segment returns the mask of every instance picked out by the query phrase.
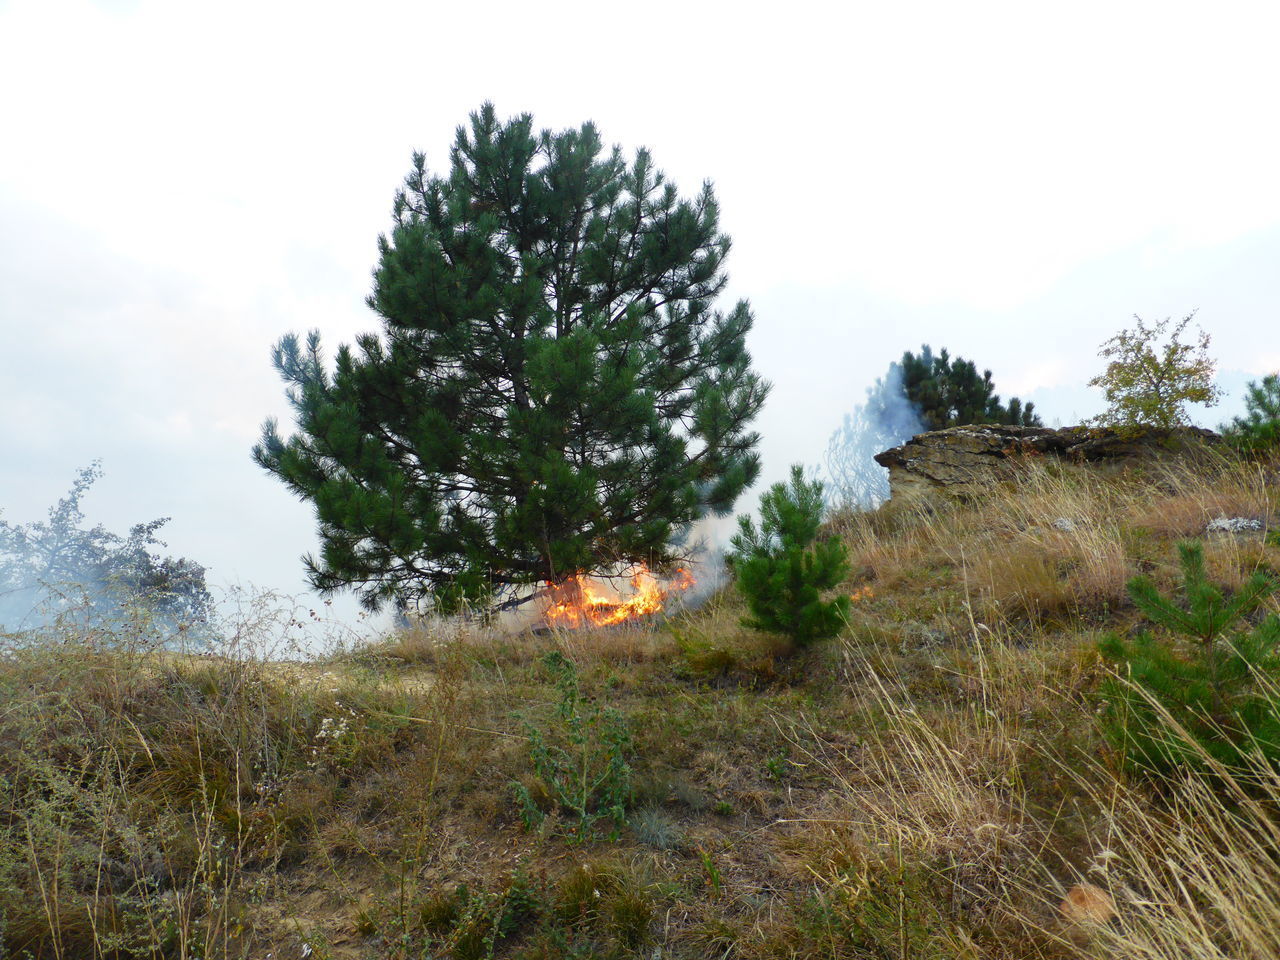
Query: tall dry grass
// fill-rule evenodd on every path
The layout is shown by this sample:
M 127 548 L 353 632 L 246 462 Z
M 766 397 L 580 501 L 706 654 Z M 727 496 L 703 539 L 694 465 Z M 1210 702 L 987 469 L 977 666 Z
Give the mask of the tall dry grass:
M 1280 772 L 1259 762 L 1243 774 L 1231 772 L 1199 750 L 1209 774 L 1156 783 L 1127 778 L 1106 761 L 1090 712 L 1053 673 L 1054 653 L 1042 643 L 974 630 L 970 703 L 945 710 L 916 701 L 903 683 L 870 670 L 851 647 L 851 680 L 880 724 L 856 747 L 825 741 L 811 729 L 794 741 L 837 787 L 819 816 L 805 823 L 808 855 L 829 896 L 847 904 L 866 903 L 875 895 L 869 877 L 909 866 L 934 881 L 901 895 L 927 898 L 928 923 L 911 926 L 909 901 L 887 917 L 882 956 L 932 955 L 1091 960 L 1260 960 L 1280 956 Z M 1086 728 L 1086 736 L 1047 738 L 1022 720 L 1037 703 Z M 1115 915 L 1083 918 L 1063 910 L 1064 896 L 1081 885 L 1103 892 Z M 1058 803 L 1035 794 L 1028 784 L 1049 771 L 1066 785 Z M 1168 727 L 1167 733 L 1195 748 L 1196 740 L 1152 700 Z M 1280 681 L 1260 678 L 1280 711 Z
M 854 743 L 830 741 L 813 727 L 786 720 L 794 748 L 833 785 L 821 804 L 793 822 L 799 833 L 787 844 L 792 854 L 803 858 L 825 895 L 849 918 L 861 947 L 883 957 L 943 956 L 1009 958 L 1052 956 L 1052 938 L 1036 932 L 1032 941 L 1014 915 L 1040 873 L 1038 854 L 1048 841 L 1043 813 L 1034 809 L 1022 772 L 1028 750 L 1018 706 L 1025 696 L 1024 677 L 1000 670 L 1000 661 L 1026 660 L 1026 654 L 1002 647 L 1002 641 L 976 629 L 971 635 L 974 670 L 969 701 L 944 708 L 917 700 L 903 679 L 877 671 L 857 646 L 847 646 L 845 678 L 869 722 L 864 736 Z
M 296 935 L 262 926 L 255 904 L 278 895 L 283 872 L 320 851 L 331 857 L 344 822 L 357 834 L 351 853 L 408 858 L 414 831 L 423 837 L 441 785 L 455 776 L 459 714 L 468 710 L 464 672 L 446 652 L 439 659 L 432 684 L 408 685 L 374 669 L 268 659 L 274 653 L 298 653 L 287 640 L 298 619 L 291 605 L 248 596 L 226 625 L 218 652 L 186 653 L 170 649 L 151 632 L 122 623 L 87 632 L 62 625 L 0 643 L 0 956 L 86 960 L 99 957 L 204 958 L 263 955 Z M 386 814 L 379 851 L 363 812 L 375 807 Z
M 1280 486 L 1275 465 L 1212 457 L 1194 463 L 1173 461 L 1115 477 L 1059 464 L 1032 462 L 1017 477 L 972 502 L 919 502 L 836 518 L 853 560 L 855 584 L 870 584 L 878 595 L 913 597 L 908 617 L 933 618 L 946 637 L 967 620 L 968 649 L 929 656 L 953 678 L 922 702 L 905 675 L 884 674 L 892 666 L 920 671 L 907 653 L 887 661 L 874 645 L 848 646 L 852 685 L 878 723 L 857 748 L 831 742 L 810 748 L 810 756 L 839 787 L 809 827 L 809 858 L 829 895 L 863 918 L 877 895 L 873 877 L 896 877 L 903 901 L 895 912 L 891 898 L 875 948 L 885 957 L 924 955 L 1164 960 L 1259 960 L 1280 955 L 1280 773 L 1258 767 L 1244 784 L 1219 768 L 1216 777 L 1158 785 L 1127 779 L 1110 766 L 1091 711 L 1100 665 L 1089 644 L 1095 630 L 1130 623 L 1126 583 L 1141 572 L 1170 587 L 1176 580 L 1175 540 L 1202 536 L 1209 576 L 1231 590 L 1257 569 L 1280 569 L 1280 548 L 1261 534 L 1206 535 L 1207 524 L 1221 517 L 1245 517 L 1273 530 L 1280 519 Z M 1115 903 L 1115 917 L 1090 923 L 1061 910 L 1066 893 L 1084 883 Z M 910 897 L 929 900 L 926 922 L 911 923 Z M 914 888 L 904 879 L 910 866 L 935 882 Z
M 1280 518 L 1280 491 L 1275 466 L 1221 455 L 1204 459 L 1153 464 L 1126 474 L 1106 475 L 1088 467 L 1037 460 L 1028 461 L 1018 475 L 971 502 L 918 501 L 899 507 L 891 502 L 875 512 L 846 513 L 833 521 L 849 548 L 855 575 L 891 590 L 918 588 L 940 578 L 972 589 L 975 615 L 985 622 L 1008 621 L 1063 624 L 1084 616 L 1100 619 L 1126 604 L 1125 583 L 1139 572 L 1154 572 L 1160 580 L 1173 575 L 1171 539 L 1204 535 L 1209 522 L 1220 517 L 1246 517 L 1272 528 Z M 1230 587 L 1264 563 L 1280 564 L 1280 552 L 1257 537 L 1227 536 L 1211 537 L 1206 550 L 1209 572 Z
M 1078 776 L 1103 814 L 1096 832 L 1096 854 L 1081 882 L 1090 881 L 1109 891 L 1117 908 L 1112 922 L 1097 925 L 1083 941 L 1076 937 L 1078 956 L 1092 960 L 1121 955 L 1146 960 L 1255 960 L 1280 956 L 1280 771 L 1257 755 L 1245 770 L 1229 770 L 1204 751 L 1197 738 L 1179 724 L 1157 701 L 1139 688 L 1166 727 L 1165 734 L 1195 751 L 1205 772 L 1158 784 L 1159 788 L 1107 776 L 1110 771 L 1086 766 Z M 1259 677 L 1274 710 L 1280 711 L 1280 677 Z

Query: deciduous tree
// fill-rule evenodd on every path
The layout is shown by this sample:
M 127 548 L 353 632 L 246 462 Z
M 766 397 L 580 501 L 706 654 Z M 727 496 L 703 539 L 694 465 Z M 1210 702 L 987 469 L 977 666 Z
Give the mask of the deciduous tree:
M 1214 383 L 1215 364 L 1208 354 L 1210 336 L 1201 329 L 1193 339 L 1184 342 L 1183 338 L 1195 315 L 1194 311 L 1175 323 L 1169 318 L 1149 323 L 1136 315 L 1134 328 L 1122 330 L 1102 344 L 1098 355 L 1109 361 L 1105 371 L 1089 381 L 1089 385 L 1103 389 L 1109 408 L 1094 421 L 1099 425 L 1124 428 L 1147 427 L 1170 429 L 1190 423 L 1185 408 L 1188 403 L 1214 405 L 1221 393 Z
M 143 619 L 157 632 L 173 640 L 178 634 L 195 641 L 207 640 L 213 605 L 202 566 L 188 559 L 158 556 L 153 548 L 165 546 L 156 535 L 169 518 L 161 518 L 132 526 L 126 537 L 110 532 L 101 525 L 85 529 L 81 500 L 103 473 L 97 462 L 78 472 L 69 492 L 48 510 L 48 520 L 19 524 L 0 520 L 0 629 L 16 632 L 42 627 L 73 611 L 91 625 L 114 626 L 123 618 Z

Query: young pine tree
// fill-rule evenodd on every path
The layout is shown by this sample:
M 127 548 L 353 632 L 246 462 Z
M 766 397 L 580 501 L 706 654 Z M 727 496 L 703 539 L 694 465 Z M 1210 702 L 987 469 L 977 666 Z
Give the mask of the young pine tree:
M 1204 768 L 1206 755 L 1230 771 L 1248 771 L 1247 754 L 1273 765 L 1280 764 L 1280 620 L 1274 613 L 1252 627 L 1246 621 L 1280 586 L 1260 571 L 1230 598 L 1206 579 L 1202 545 L 1189 540 L 1178 545 L 1182 571 L 1182 604 L 1161 595 L 1149 577 L 1136 577 L 1127 586 L 1134 603 L 1157 627 L 1173 636 L 1164 640 L 1147 631 L 1130 642 L 1112 634 L 1100 643 L 1102 655 L 1121 671 L 1104 685 L 1108 705 L 1103 726 L 1110 742 L 1121 751 L 1126 765 L 1137 772 L 1162 775 L 1180 768 Z
M 757 629 L 784 634 L 800 645 L 835 636 L 847 621 L 851 602 L 846 595 L 824 602 L 821 593 L 838 585 L 849 570 L 845 546 L 835 537 L 818 539 L 823 510 L 822 483 L 805 481 L 801 465 L 792 466 L 790 484 L 776 483 L 761 496 L 759 529 L 748 515 L 739 518 L 740 530 L 731 540 L 733 551 L 728 559 L 752 614 L 743 623 Z
M 1280 374 L 1271 374 L 1258 381 L 1249 384 L 1246 397 L 1246 415 L 1237 418 L 1220 430 L 1229 442 L 1246 454 L 1257 455 L 1280 448 Z

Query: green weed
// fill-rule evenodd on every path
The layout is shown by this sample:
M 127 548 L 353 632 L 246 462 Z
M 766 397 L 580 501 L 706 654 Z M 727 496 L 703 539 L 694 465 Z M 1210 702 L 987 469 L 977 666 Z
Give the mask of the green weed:
M 594 826 L 603 819 L 613 822 L 608 837 L 615 841 L 626 822 L 626 810 L 633 797 L 632 772 L 628 759 L 633 742 L 626 720 L 618 711 L 591 704 L 582 694 L 575 665 L 556 650 L 544 655 L 543 666 L 552 675 L 559 697 L 554 716 L 544 729 L 525 720 L 524 728 L 529 741 L 532 772 L 553 807 L 570 818 L 570 839 L 582 843 L 594 835 Z M 511 784 L 526 828 L 533 830 L 540 826 L 546 817 L 524 783 Z

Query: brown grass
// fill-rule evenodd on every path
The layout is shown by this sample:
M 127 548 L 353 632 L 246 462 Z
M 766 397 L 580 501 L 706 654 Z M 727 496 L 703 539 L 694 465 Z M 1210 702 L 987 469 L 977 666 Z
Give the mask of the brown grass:
M 244 651 L 223 657 L 179 656 L 108 638 L 7 650 L 0 664 L 0 946 L 38 958 L 302 956 L 344 960 L 368 957 L 552 957 L 789 958 L 1236 958 L 1280 956 L 1276 818 L 1280 789 L 1259 772 L 1263 792 L 1230 797 L 1194 781 L 1161 795 L 1110 770 L 1096 727 L 1099 634 L 1140 626 L 1124 585 L 1138 571 L 1174 583 L 1174 542 L 1220 514 L 1276 518 L 1280 495 L 1256 466 L 1224 462 L 1109 478 L 1038 464 L 979 503 L 891 508 L 834 520 L 851 553 L 852 622 L 837 641 L 799 651 L 740 625 L 745 608 L 732 589 L 664 622 L 607 631 L 502 633 L 457 623 L 423 625 L 323 662 L 273 663 Z M 525 830 L 512 797 L 513 781 L 537 791 L 526 725 L 552 732 L 559 700 L 540 659 L 554 649 L 574 661 L 587 705 L 617 709 L 632 730 L 633 803 L 620 840 L 571 841 L 556 810 L 542 829 Z M 1230 587 L 1258 568 L 1280 568 L 1280 549 L 1257 534 L 1209 538 L 1205 552 L 1211 576 Z M 1104 924 L 1071 923 L 1058 909 L 1068 889 L 1090 882 L 1114 898 L 1119 917 Z
M 1270 525 L 1280 516 L 1280 498 L 1265 465 L 1218 458 L 1206 464 L 1165 464 L 1150 474 L 1108 477 L 1082 467 L 1032 462 L 1021 476 L 972 503 L 916 503 L 901 509 L 890 504 L 876 512 L 844 515 L 834 522 L 849 548 L 857 585 L 870 582 L 878 591 L 928 592 L 963 587 L 971 592 L 975 611 L 982 620 L 1059 625 L 1077 618 L 1104 618 L 1127 604 L 1125 585 L 1137 573 L 1153 571 L 1166 580 L 1172 579 L 1170 540 L 1203 535 L 1208 522 L 1219 517 L 1251 517 Z M 1228 586 L 1236 586 L 1262 564 L 1280 565 L 1280 551 L 1263 543 L 1260 535 L 1214 535 L 1206 551 L 1210 571 Z

